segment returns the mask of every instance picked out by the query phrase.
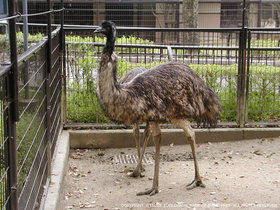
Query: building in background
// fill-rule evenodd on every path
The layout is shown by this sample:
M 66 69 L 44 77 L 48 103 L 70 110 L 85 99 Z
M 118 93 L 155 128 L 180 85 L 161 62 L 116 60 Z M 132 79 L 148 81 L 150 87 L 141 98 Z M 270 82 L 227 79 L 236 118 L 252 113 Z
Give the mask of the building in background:
M 183 0 L 166 0 L 164 1 L 152 0 L 70 0 L 64 0 L 65 12 L 65 24 L 82 25 L 98 25 L 103 19 L 112 20 L 119 26 L 123 26 L 173 28 L 183 27 L 183 23 L 182 12 L 183 14 L 182 4 Z M 240 27 L 242 20 L 242 4 L 243 0 L 198 0 L 198 28 L 225 28 Z M 269 26 L 278 27 L 280 15 L 280 4 L 279 0 L 247 0 L 246 25 L 250 27 L 265 27 Z M 28 0 L 28 9 L 29 13 L 33 13 L 47 10 L 47 5 L 45 0 Z M 37 17 L 30 17 L 29 22 L 45 23 L 45 18 L 41 16 Z M 60 0 L 53 0 L 54 8 L 61 8 Z M 55 14 L 54 21 L 59 24 L 59 14 Z M 21 9 L 21 4 L 19 0 L 19 9 Z

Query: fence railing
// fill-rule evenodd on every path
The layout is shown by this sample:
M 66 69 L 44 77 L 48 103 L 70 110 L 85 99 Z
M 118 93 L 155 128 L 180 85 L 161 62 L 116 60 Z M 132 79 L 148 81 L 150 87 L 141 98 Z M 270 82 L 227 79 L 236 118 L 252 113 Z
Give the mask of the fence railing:
M 168 46 L 172 49 L 174 61 L 185 63 L 191 66 L 218 95 L 223 105 L 221 116 L 221 122 L 236 122 L 236 126 L 244 126 L 249 122 L 270 122 L 270 124 L 278 123 L 280 116 L 280 94 L 279 90 L 280 54 L 280 48 L 279 44 L 280 34 L 279 30 L 273 29 L 236 29 L 193 29 L 131 28 L 119 27 L 117 41 L 115 50 L 119 57 L 118 62 L 119 78 L 131 69 L 137 66 L 142 66 L 148 69 L 163 62 L 168 62 Z M 96 74 L 100 57 L 105 40 L 105 38 L 93 35 L 94 27 L 84 26 L 66 26 L 66 34 L 67 98 L 67 115 L 68 123 L 78 122 L 83 123 L 90 122 L 95 123 L 110 122 L 104 115 L 98 104 L 95 94 Z
M 61 77 L 62 73 L 61 44 L 61 30 L 58 29 L 52 32 L 52 42 L 51 61 L 52 71 L 48 72 L 47 55 L 48 38 L 44 39 L 24 53 L 18 59 L 17 65 L 19 77 L 16 81 L 12 80 L 13 70 L 12 66 L 5 67 L 0 70 L 1 96 L 1 121 L 0 156 L 1 160 L 0 165 L 0 188 L 1 194 L 0 209 L 13 209 L 12 206 L 18 204 L 19 209 L 33 209 L 38 205 L 38 201 L 42 195 L 43 187 L 46 183 L 49 168 L 48 163 L 48 155 L 52 156 L 58 134 L 61 129 L 61 104 L 62 84 Z M 15 105 L 16 99 L 11 92 L 14 88 L 18 89 L 18 103 Z M 15 109 L 18 110 L 18 119 L 14 118 L 15 113 Z M 50 119 L 47 123 L 48 114 Z M 48 150 L 48 141 L 50 147 Z
M 0 113 L 1 124 L 0 129 L 1 133 L 0 140 L 0 209 L 38 209 L 43 194 L 44 188 L 50 181 L 51 159 L 53 155 L 58 135 L 62 128 L 62 75 L 64 44 L 63 19 L 63 0 L 61 3 L 61 8 L 55 11 L 51 7 L 51 1 L 48 0 L 48 10 L 46 11 L 29 14 L 20 14 L 16 9 L 16 2 L 12 0 L 8 3 L 9 9 L 8 17 L 5 17 L 0 20 L 8 20 L 9 29 L 7 34 L 1 37 L 0 90 L 0 102 L 1 106 Z M 33 40 L 32 46 L 27 47 L 26 38 L 24 49 L 17 49 L 24 43 L 20 40 L 21 34 L 17 33 L 21 26 L 18 27 L 16 23 L 19 17 L 30 17 L 33 16 L 44 16 L 48 23 L 41 27 L 42 31 L 46 34 L 40 35 Z M 52 25 L 52 17 L 53 13 L 57 13 L 61 20 L 59 27 Z M 26 32 L 25 37 L 29 36 Z

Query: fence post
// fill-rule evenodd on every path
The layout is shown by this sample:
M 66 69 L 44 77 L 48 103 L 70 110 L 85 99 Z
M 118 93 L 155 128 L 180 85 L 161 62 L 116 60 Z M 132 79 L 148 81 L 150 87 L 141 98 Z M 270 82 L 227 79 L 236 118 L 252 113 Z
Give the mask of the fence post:
M 245 81 L 245 89 L 246 87 L 245 91 L 246 95 L 245 96 L 245 112 L 244 110 L 245 116 L 245 123 L 249 122 L 248 121 L 248 104 L 249 90 L 250 68 L 250 53 L 251 37 L 251 31 L 249 30 L 247 34 L 248 36 L 247 40 L 248 38 L 247 54 L 247 64 L 246 68 L 247 66 Z
M 67 115 L 66 109 L 67 104 L 66 91 L 66 70 L 65 47 L 65 39 L 64 22 L 64 10 L 62 10 L 61 13 L 61 31 L 60 35 L 61 35 L 60 39 L 61 43 L 62 61 L 62 81 L 63 87 L 62 85 L 63 91 L 63 95 L 62 109 L 62 123 L 65 124 L 66 122 L 66 117 L 67 119 L 66 113 Z M 64 0 L 61 0 L 61 9 L 65 8 L 64 7 Z
M 18 210 L 18 203 L 17 168 L 16 145 L 16 123 L 19 119 L 18 104 L 18 78 L 17 55 L 16 29 L 15 19 L 13 18 L 9 20 L 9 30 L 10 48 L 10 52 L 11 70 L 9 71 L 7 85 L 6 87 L 8 92 L 8 103 L 9 101 L 8 110 L 8 115 L 7 130 L 9 138 L 8 147 L 8 163 L 9 167 L 8 180 L 8 185 L 10 196 L 8 208 Z M 8 5 L 9 17 L 15 15 L 15 0 L 11 0 Z
M 169 62 L 173 62 L 173 54 L 171 46 L 167 46 L 168 56 Z
M 48 39 L 47 50 L 47 62 L 46 81 L 46 110 L 47 114 L 46 119 L 46 130 L 47 150 L 47 170 L 49 179 L 51 179 L 51 134 L 50 127 L 51 129 L 50 114 L 50 108 L 51 110 L 50 103 L 50 75 L 52 71 L 52 35 L 51 37 L 52 32 L 51 23 L 51 17 L 52 13 L 48 13 L 47 20 L 47 35 Z M 48 8 L 49 12 L 51 9 L 51 0 L 47 0 Z
M 240 32 L 239 43 L 239 49 L 238 68 L 238 72 L 237 95 L 237 122 L 240 128 L 245 126 L 245 81 L 246 61 L 246 53 L 247 33 L 247 28 L 245 27 L 243 28 L 242 28 Z
M 241 127 L 245 127 L 245 84 L 246 58 L 246 54 L 247 34 L 247 27 L 245 27 L 246 11 L 246 0 L 243 0 L 243 4 L 242 25 L 242 29 L 240 30 L 239 43 L 239 48 L 238 69 L 238 78 L 237 87 L 237 122 L 240 128 Z

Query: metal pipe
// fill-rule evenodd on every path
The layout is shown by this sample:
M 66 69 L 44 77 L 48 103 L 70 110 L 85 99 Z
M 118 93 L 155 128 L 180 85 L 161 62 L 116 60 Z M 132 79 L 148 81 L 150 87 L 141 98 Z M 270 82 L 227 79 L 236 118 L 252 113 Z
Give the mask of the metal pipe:
M 245 89 L 246 87 L 245 92 L 245 120 L 244 120 L 246 124 L 248 121 L 248 105 L 249 89 L 249 81 L 250 77 L 249 79 L 250 73 L 250 56 L 251 48 L 250 50 L 251 44 L 251 33 L 249 30 L 248 34 L 248 38 L 247 55 L 247 68 L 245 80 Z
M 46 93 L 46 111 L 47 115 L 46 122 L 46 129 L 47 157 L 47 168 L 48 176 L 50 179 L 51 181 L 51 141 L 50 124 L 51 126 L 50 117 L 50 108 L 51 110 L 50 103 L 50 77 L 52 70 L 52 46 L 51 19 L 51 13 L 48 13 L 47 18 L 47 25 L 48 23 L 47 30 L 48 43 L 47 48 L 47 70 L 45 76 L 46 74 L 46 85 L 45 89 Z M 51 0 L 47 0 L 48 8 L 48 10 L 51 10 Z
M 242 29 L 240 30 L 239 45 L 239 51 L 238 66 L 238 70 L 237 97 L 237 121 L 239 125 L 239 127 L 245 127 L 245 80 L 246 56 L 247 33 L 247 28 L 245 28 L 245 24 L 246 6 L 246 0 L 243 0 L 243 6 L 242 25 Z
M 18 75 L 17 56 L 17 49 L 16 32 L 16 28 L 15 19 L 10 19 L 9 22 L 9 30 L 10 50 L 10 54 L 11 70 L 9 74 L 9 80 L 13 82 L 14 84 L 11 88 L 11 106 L 13 109 L 12 118 L 15 122 L 19 120 L 18 103 Z M 15 0 L 11 0 L 8 5 L 9 12 L 9 16 L 13 16 L 15 13 Z
M 27 18 L 28 11 L 27 4 L 27 0 L 22 0 L 23 14 L 24 15 L 23 18 L 23 26 L 24 42 L 24 50 L 25 52 L 28 48 L 28 16 Z
M 16 146 L 16 123 L 19 119 L 18 104 L 18 78 L 17 55 L 16 29 L 15 19 L 9 19 L 9 30 L 10 48 L 10 52 L 11 70 L 8 75 L 8 82 L 6 87 L 8 92 L 8 101 L 11 103 L 8 107 L 8 121 L 4 122 L 9 124 L 7 124 L 9 140 L 8 147 L 8 151 L 9 155 L 8 159 L 9 169 L 9 176 L 8 174 L 9 183 L 8 181 L 10 195 L 9 204 L 9 208 L 17 210 L 19 206 L 18 205 L 17 167 Z M 15 13 L 15 0 L 10 0 L 8 6 L 8 12 L 9 16 L 13 16 Z
M 65 39 L 64 22 L 64 10 L 62 10 L 61 13 L 61 43 L 62 61 L 62 73 L 61 71 L 62 76 L 62 80 L 63 96 L 63 101 L 61 105 L 62 109 L 62 123 L 65 124 L 66 122 L 67 114 L 66 109 L 67 111 L 67 100 L 66 95 L 67 97 L 66 88 L 66 66 L 65 49 Z M 61 8 L 64 8 L 64 0 L 61 0 Z
M 24 43 L 24 51 L 27 51 L 28 49 L 28 18 L 27 14 L 28 14 L 27 0 L 23 0 L 22 2 L 23 12 L 23 25 Z M 28 99 L 29 97 L 29 85 L 27 83 L 29 79 L 29 63 L 27 60 L 25 63 L 24 73 L 23 71 L 23 77 L 24 85 L 27 84 L 25 87 L 25 99 Z
M 168 53 L 168 57 L 170 62 L 173 62 L 173 54 L 171 46 L 167 46 Z

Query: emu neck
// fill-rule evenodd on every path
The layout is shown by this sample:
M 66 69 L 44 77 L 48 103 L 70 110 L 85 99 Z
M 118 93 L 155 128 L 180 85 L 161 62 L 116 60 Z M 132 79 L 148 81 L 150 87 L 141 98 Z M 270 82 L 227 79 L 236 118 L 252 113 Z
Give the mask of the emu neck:
M 107 38 L 106 44 L 103 50 L 103 54 L 105 53 L 109 53 L 109 55 L 112 55 L 113 52 L 115 47 L 115 37 L 111 34 L 110 34 L 106 36 Z
M 119 97 L 120 91 L 120 86 L 116 78 L 117 71 L 116 66 L 116 56 L 113 52 L 112 54 L 108 53 L 103 53 L 101 60 L 100 66 L 98 72 L 98 87 L 97 92 L 99 100 L 103 109 L 107 114 L 110 118 L 115 119 L 115 115 L 114 117 L 115 112 L 111 110 L 116 104 L 116 101 Z

